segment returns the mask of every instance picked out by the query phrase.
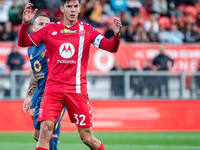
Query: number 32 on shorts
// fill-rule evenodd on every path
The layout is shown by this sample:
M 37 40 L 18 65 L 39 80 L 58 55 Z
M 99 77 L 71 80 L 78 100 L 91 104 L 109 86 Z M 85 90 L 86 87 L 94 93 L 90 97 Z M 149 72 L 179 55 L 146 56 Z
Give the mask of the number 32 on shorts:
M 78 117 L 78 114 L 74 114 L 76 121 L 77 119 L 76 123 L 78 126 L 78 124 L 81 125 L 86 125 L 86 123 L 84 123 L 86 117 L 84 116 L 86 115 L 79 115 Z M 80 123 L 81 124 L 79 124 L 79 123 Z

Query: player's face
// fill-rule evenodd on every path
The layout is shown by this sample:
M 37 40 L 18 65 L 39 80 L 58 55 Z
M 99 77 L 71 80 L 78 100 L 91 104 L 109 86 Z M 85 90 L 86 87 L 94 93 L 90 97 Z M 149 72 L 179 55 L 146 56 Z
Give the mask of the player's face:
M 78 0 L 72 0 L 69 2 L 67 2 L 63 5 L 65 6 L 60 6 L 60 9 L 61 11 L 64 15 L 64 23 L 67 25 L 72 25 L 76 23 L 78 18 L 78 16 L 80 12 L 80 4 Z
M 33 31 L 36 32 L 39 30 L 43 27 L 49 24 L 50 23 L 50 19 L 44 16 L 40 16 L 36 18 L 33 25 Z

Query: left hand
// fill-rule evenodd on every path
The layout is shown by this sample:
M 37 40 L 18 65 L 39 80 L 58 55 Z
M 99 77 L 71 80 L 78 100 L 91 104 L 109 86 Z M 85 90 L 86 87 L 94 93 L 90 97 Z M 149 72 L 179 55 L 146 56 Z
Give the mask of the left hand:
M 113 31 L 115 35 L 115 36 L 119 36 L 121 31 L 122 25 L 120 18 L 116 17 L 114 17 L 113 27 Z
M 26 97 L 26 99 L 24 101 L 23 105 L 23 109 L 25 113 L 30 113 L 31 97 L 30 99 L 30 97 Z

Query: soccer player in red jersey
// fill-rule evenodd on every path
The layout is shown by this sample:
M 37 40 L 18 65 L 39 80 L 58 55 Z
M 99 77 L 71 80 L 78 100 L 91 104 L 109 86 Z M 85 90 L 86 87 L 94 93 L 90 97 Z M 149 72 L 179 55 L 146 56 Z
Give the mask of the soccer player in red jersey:
M 110 52 L 117 52 L 120 42 L 120 33 L 122 25 L 120 19 L 114 16 L 113 30 L 114 34 L 113 40 L 109 40 L 105 38 L 94 28 L 89 24 L 84 24 L 77 19 L 80 12 L 80 0 L 61 0 L 61 4 L 60 9 L 64 16 L 63 20 L 55 23 L 51 23 L 41 29 L 37 32 L 28 35 L 27 31 L 28 25 L 35 15 L 38 9 L 32 10 L 33 4 L 29 3 L 25 8 L 23 15 L 23 21 L 19 32 L 18 43 L 19 46 L 24 47 L 35 45 L 36 46 L 42 43 L 45 43 L 46 49 L 46 57 L 48 69 L 48 75 L 38 117 L 38 121 L 41 122 L 41 130 L 39 139 L 37 145 L 36 150 L 45 150 L 49 149 L 49 143 L 55 123 L 62 109 L 66 106 L 71 122 L 76 124 L 82 141 L 92 150 L 105 150 L 104 146 L 99 140 L 95 138 L 92 132 L 92 117 L 91 110 L 87 93 L 87 83 L 86 78 L 87 66 L 89 57 L 90 45 L 92 43 L 97 47 Z

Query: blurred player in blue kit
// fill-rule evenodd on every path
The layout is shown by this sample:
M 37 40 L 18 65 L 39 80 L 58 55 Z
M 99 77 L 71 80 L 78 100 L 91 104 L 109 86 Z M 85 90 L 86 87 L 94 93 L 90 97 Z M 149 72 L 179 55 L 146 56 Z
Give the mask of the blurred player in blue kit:
M 45 44 L 43 43 L 37 46 L 32 46 L 28 48 L 28 55 L 31 63 L 32 73 L 30 81 L 30 83 L 23 106 L 23 109 L 25 113 L 30 113 L 32 118 L 33 118 L 34 130 L 33 137 L 37 142 L 39 139 L 40 128 L 40 124 L 38 121 L 38 116 L 40 108 L 40 106 L 45 88 L 46 78 L 47 80 L 48 70 L 46 61 Z M 59 138 L 60 130 L 60 122 L 63 115 L 64 115 L 65 109 L 63 109 L 63 110 L 58 118 L 54 129 L 52 138 L 49 144 L 50 144 L 50 150 L 57 150 L 58 136 Z M 33 31 L 36 32 L 42 28 L 50 23 L 50 18 L 46 15 L 39 15 L 34 19 L 33 24 Z

